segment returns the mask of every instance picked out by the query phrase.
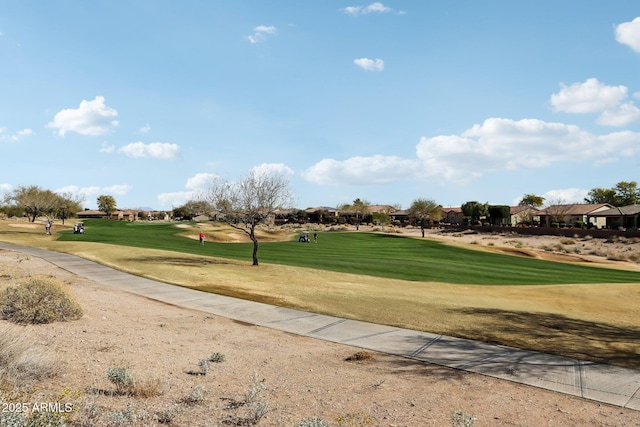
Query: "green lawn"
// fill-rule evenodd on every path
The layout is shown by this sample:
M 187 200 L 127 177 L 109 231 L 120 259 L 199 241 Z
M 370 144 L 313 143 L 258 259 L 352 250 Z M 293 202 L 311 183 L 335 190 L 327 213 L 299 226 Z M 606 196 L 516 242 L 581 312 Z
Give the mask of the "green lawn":
M 640 273 L 635 272 L 560 263 L 458 248 L 429 240 L 422 240 L 393 235 L 369 233 L 336 233 L 320 233 L 319 243 L 277 242 L 260 243 L 258 255 L 260 262 L 295 266 L 414 281 L 431 281 L 461 284 L 500 285 L 561 284 L 582 283 L 640 283 Z M 89 220 L 85 222 L 86 235 L 75 235 L 70 231 L 61 233 L 59 241 L 87 241 L 145 248 L 149 248 L 251 261 L 252 244 L 207 242 L 203 248 L 197 241 L 178 235 L 186 231 L 168 223 L 134 223 L 104 220 Z

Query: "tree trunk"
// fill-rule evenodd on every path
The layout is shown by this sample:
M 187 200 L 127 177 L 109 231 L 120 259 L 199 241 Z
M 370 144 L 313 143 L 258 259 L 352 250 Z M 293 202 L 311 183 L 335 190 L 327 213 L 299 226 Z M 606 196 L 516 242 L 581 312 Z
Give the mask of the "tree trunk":
M 253 251 L 252 255 L 253 261 L 253 266 L 258 266 L 259 264 L 257 256 L 258 248 L 258 241 L 256 237 L 255 238 L 254 226 L 252 226 L 251 229 L 250 234 L 250 238 L 253 242 Z
M 424 224 L 421 224 L 421 230 L 422 238 L 424 238 L 425 237 Z

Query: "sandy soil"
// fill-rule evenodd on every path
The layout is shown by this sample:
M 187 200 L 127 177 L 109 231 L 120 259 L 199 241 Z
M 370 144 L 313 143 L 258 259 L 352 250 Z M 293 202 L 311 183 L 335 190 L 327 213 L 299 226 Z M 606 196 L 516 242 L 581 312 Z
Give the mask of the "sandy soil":
M 14 400 L 29 403 L 57 401 L 74 407 L 69 419 L 79 425 L 164 425 L 187 426 L 243 425 L 248 416 L 256 413 L 256 404 L 269 404 L 270 411 L 257 423 L 261 426 L 294 426 L 311 417 L 320 417 L 331 426 L 455 426 L 454 411 L 462 411 L 474 417 L 476 426 L 640 426 L 640 412 L 601 404 L 553 392 L 373 352 L 370 360 L 346 361 L 360 349 L 278 332 L 156 302 L 132 295 L 105 289 L 96 283 L 61 270 L 40 259 L 0 250 L 0 288 L 27 276 L 41 274 L 55 277 L 68 284 L 69 290 L 84 309 L 84 316 L 78 321 L 26 327 L 24 333 L 35 336 L 42 345 L 59 356 L 60 364 L 55 377 L 36 384 L 23 384 L 20 394 L 12 393 Z M 106 375 L 108 368 L 127 367 L 152 397 L 118 395 Z M 199 362 L 215 352 L 225 354 L 224 362 L 212 363 L 206 375 L 193 375 L 200 372 Z M 252 384 L 260 393 L 247 405 L 245 395 Z M 483 239 L 477 236 L 445 237 L 451 239 Z M 497 239 L 487 239 L 499 247 Z

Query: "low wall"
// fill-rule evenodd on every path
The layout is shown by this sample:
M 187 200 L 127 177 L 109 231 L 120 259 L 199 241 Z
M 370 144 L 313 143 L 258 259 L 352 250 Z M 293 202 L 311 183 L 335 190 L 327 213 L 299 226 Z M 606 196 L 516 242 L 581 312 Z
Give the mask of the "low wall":
M 446 227 L 448 228 L 460 231 L 469 230 L 475 230 L 484 233 L 513 233 L 525 235 L 548 235 L 570 237 L 576 236 L 581 237 L 589 236 L 596 238 L 608 239 L 614 236 L 623 236 L 628 238 L 635 237 L 640 238 L 640 231 L 636 230 L 622 230 L 600 229 L 563 228 L 541 227 L 519 227 L 497 226 L 466 226 L 461 225 L 457 226 Z

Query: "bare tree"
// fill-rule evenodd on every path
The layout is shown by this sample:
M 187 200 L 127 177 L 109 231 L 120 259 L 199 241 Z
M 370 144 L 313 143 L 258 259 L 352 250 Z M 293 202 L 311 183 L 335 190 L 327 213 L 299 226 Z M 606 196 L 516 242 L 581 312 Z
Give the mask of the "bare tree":
M 49 190 L 44 190 L 37 186 L 33 185 L 31 186 L 20 186 L 5 197 L 5 202 L 16 206 L 24 210 L 25 215 L 29 217 L 31 222 L 35 222 L 36 218 L 41 215 L 50 215 L 54 211 L 59 200 L 59 196 Z
M 218 215 L 218 219 L 247 234 L 253 243 L 253 252 L 252 257 L 254 266 L 260 265 L 257 258 L 258 242 L 255 231 L 257 225 L 265 222 L 273 216 L 275 210 L 290 204 L 292 197 L 288 178 L 283 175 L 258 172 L 254 170 L 236 182 L 229 182 L 218 179 L 214 181 L 212 186 L 205 196 Z
M 567 204 L 566 200 L 559 198 L 554 199 L 547 199 L 548 204 L 545 208 L 547 223 L 546 225 L 548 226 L 554 223 L 560 224 L 565 222 L 569 211 L 571 206 Z

